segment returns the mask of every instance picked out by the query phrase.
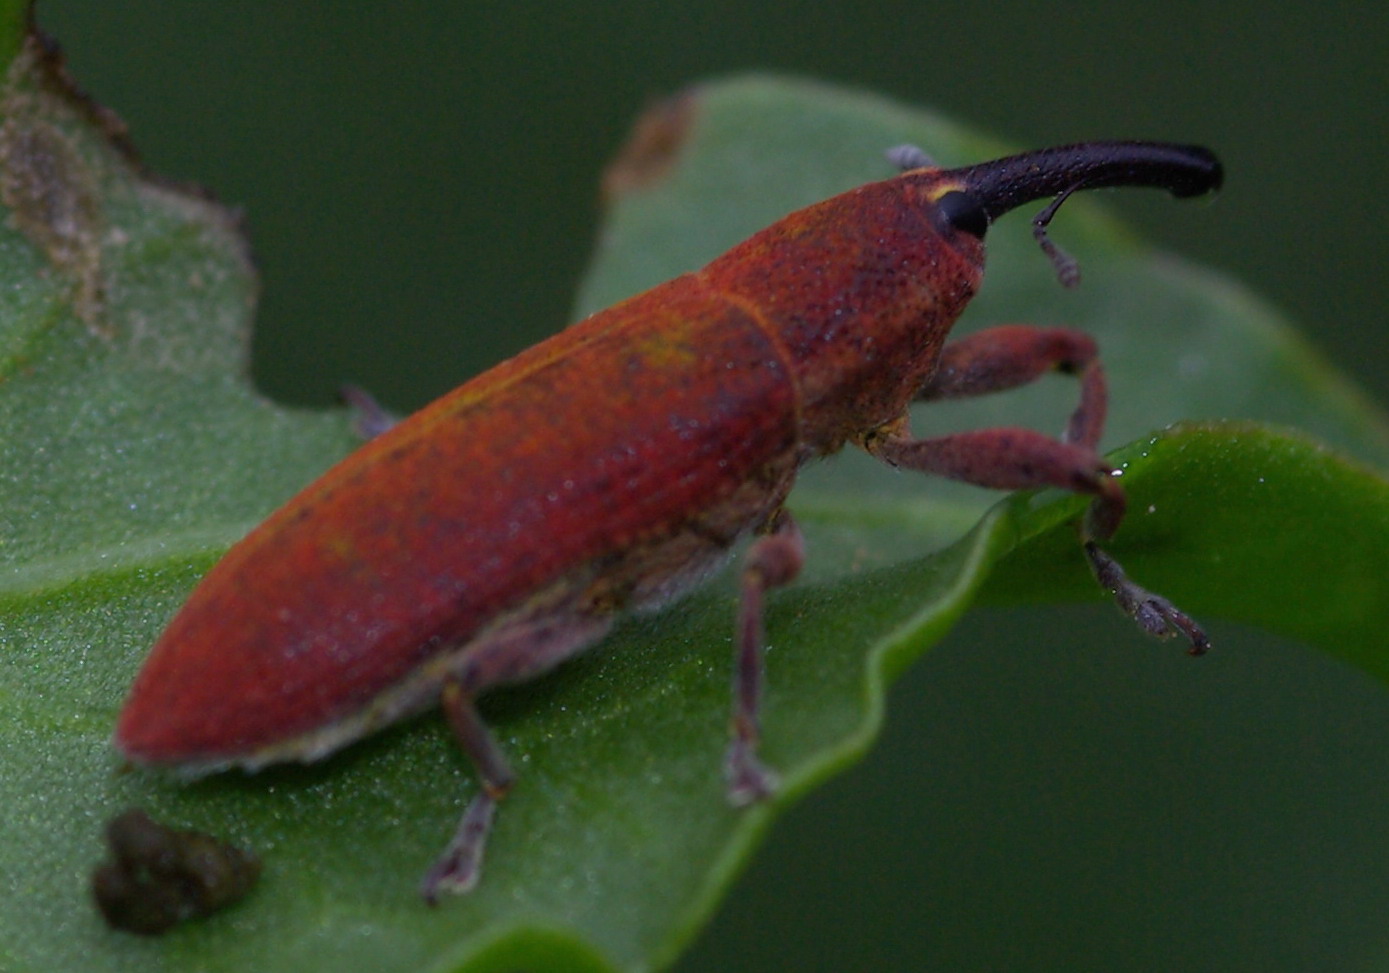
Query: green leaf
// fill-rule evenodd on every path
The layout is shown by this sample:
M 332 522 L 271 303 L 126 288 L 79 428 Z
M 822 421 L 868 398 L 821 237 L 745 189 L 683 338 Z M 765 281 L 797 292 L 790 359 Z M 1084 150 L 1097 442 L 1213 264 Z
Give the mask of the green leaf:
M 1384 648 L 1383 607 L 1389 604 L 1389 490 L 1382 475 L 1303 436 L 1249 423 L 1184 423 L 1114 453 L 1131 499 L 1129 519 L 1110 549 L 1134 564 L 1143 563 L 1145 581 L 1192 611 L 1253 624 L 1309 642 L 1389 683 L 1389 654 Z M 1035 498 L 1023 495 L 1009 502 L 1022 533 L 1022 544 L 995 568 L 985 595 L 1006 602 L 1094 597 L 1093 580 L 1081 569 L 1059 578 L 1055 567 L 1069 560 L 1076 541 L 1069 522 L 1081 508 L 1072 501 L 1033 506 Z
M 759 838 L 789 802 L 860 755 L 878 731 L 888 679 L 937 640 L 980 590 L 1043 599 L 1091 595 L 1065 524 L 1080 508 L 1063 494 L 1007 498 L 891 472 L 855 455 L 813 469 L 792 498 L 812 551 L 805 580 L 772 601 L 764 756 L 784 773 L 785 790 L 768 805 L 736 812 L 724 802 L 719 764 L 725 741 L 733 596 L 727 577 L 662 615 L 630 620 L 600 647 L 539 682 L 489 695 L 483 708 L 522 777 L 500 815 L 480 888 L 427 910 L 414 889 L 477 783 L 435 715 L 389 730 L 318 765 L 218 776 L 192 785 L 120 770 L 107 739 L 125 690 L 148 646 L 204 569 L 243 532 L 352 445 L 345 415 L 291 412 L 259 399 L 242 374 L 256 283 L 227 214 L 195 196 L 146 181 L 72 100 L 22 75 L 5 92 L 7 122 L 34 136 L 8 145 L 39 144 L 62 163 L 47 190 L 80 218 L 48 227 L 34 195 L 5 199 L 13 214 L 0 233 L 0 699 L 9 715 L 0 733 L 8 827 L 0 854 L 12 886 L 0 919 L 0 968 L 9 969 L 391 970 L 648 969 L 667 964 L 702 925 Z M 1379 477 L 1304 440 L 1249 426 L 1195 425 L 1152 438 L 1148 430 L 1180 418 L 1245 417 L 1294 424 L 1372 464 L 1389 458 L 1385 424 L 1255 300 L 1232 285 L 1142 247 L 1085 200 L 1068 204 L 1054 231 L 1087 274 L 1079 293 L 1061 292 L 1019 218 L 993 230 L 990 278 L 962 328 L 1008 320 L 1066 321 L 1101 336 L 1115 399 L 1109 442 L 1141 441 L 1123 453 L 1135 516 L 1113 546 L 1134 575 L 1208 612 L 1252 619 L 1326 645 L 1379 672 L 1369 621 L 1384 595 L 1368 582 L 1304 622 L 1247 594 L 1263 585 L 1297 586 L 1288 551 L 1339 554 L 1317 570 L 1326 593 L 1367 577 L 1382 583 L 1386 489 Z M 949 164 L 997 154 L 999 147 L 931 115 L 816 85 L 756 77 L 703 86 L 676 118 L 671 164 L 618 193 L 580 303 L 587 310 L 694 266 L 788 210 L 890 172 L 881 150 L 913 140 Z M 150 941 L 106 930 L 90 905 L 87 886 L 102 822 L 129 804 L 256 849 L 266 861 L 261 887 L 229 912 Z M 1022 414 L 1059 427 L 1076 389 L 1060 380 L 1018 394 L 922 414 L 920 430 L 1003 422 Z M 1198 228 L 1207 207 L 1174 204 Z

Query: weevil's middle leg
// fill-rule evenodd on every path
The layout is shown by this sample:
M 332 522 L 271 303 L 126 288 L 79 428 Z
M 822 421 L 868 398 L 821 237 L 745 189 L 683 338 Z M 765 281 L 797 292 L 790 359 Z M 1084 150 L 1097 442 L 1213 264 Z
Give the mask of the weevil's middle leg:
M 1055 486 L 1094 496 L 1080 527 L 1084 553 L 1100 585 L 1111 592 L 1120 608 L 1149 633 L 1161 637 L 1180 635 L 1189 642 L 1191 654 L 1203 654 L 1210 643 L 1198 624 L 1169 601 L 1130 581 L 1118 563 L 1097 544 L 1113 535 L 1125 515 L 1126 497 L 1110 466 L 1097 454 L 1107 405 L 1107 390 L 1092 338 L 1075 331 L 1014 325 L 985 330 L 945 347 L 936 373 L 917 395 L 920 400 L 935 400 L 971 396 L 1018 387 L 1054 369 L 1079 375 L 1082 397 L 1060 441 L 1024 428 L 995 428 L 917 440 L 907 435 L 905 419 L 864 437 L 864 448 L 890 464 L 992 488 L 1013 489 Z
M 773 520 L 770 531 L 757 539 L 749 549 L 741 580 L 740 602 L 735 639 L 734 701 L 731 724 L 732 738 L 724 764 L 730 803 L 741 806 L 769 797 L 776 787 L 776 775 L 757 758 L 756 750 L 760 735 L 758 712 L 762 688 L 764 633 L 763 611 L 765 591 L 790 583 L 799 573 L 804 561 L 804 539 L 790 515 L 781 510 Z

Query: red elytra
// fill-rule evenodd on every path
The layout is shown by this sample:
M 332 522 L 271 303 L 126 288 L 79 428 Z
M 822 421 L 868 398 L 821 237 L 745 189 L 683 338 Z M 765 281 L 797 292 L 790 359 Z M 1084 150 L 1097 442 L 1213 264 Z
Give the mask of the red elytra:
M 472 704 L 487 688 L 532 678 L 601 638 L 617 613 L 668 603 L 716 569 L 740 539 L 754 535 L 742 569 L 732 741 L 725 769 L 736 804 L 765 797 L 776 781 L 756 756 L 763 594 L 796 577 L 803 543 L 783 504 L 801 464 L 853 442 L 892 464 L 1000 489 L 1056 485 L 1095 497 L 1081 529 L 1083 550 L 1101 584 L 1150 632 L 1186 636 L 1194 653 L 1207 648 L 1201 629 L 1169 602 L 1133 584 L 1099 544 L 1123 519 L 1124 493 L 1097 451 L 1107 393 L 1092 340 L 1072 330 L 1008 325 L 946 345 L 948 331 L 981 282 L 984 232 L 999 215 L 1034 198 L 1055 198 L 1033 226 L 1064 282 L 1075 282 L 1075 266 L 1045 236 L 1056 207 L 1074 190 L 1117 185 L 1155 186 L 1186 197 L 1218 188 L 1221 166 L 1205 148 L 1115 141 L 1059 147 L 952 170 L 934 167 L 916 150 L 896 150 L 904 172 L 793 213 L 705 266 L 598 313 L 482 375 L 373 439 L 314 482 L 241 541 L 208 573 L 156 643 L 119 718 L 115 745 L 131 762 L 195 772 L 317 758 L 439 700 L 483 782 L 452 842 L 424 881 L 426 898 L 473 887 L 496 804 L 514 777 Z M 1081 401 L 1062 439 L 1015 427 L 914 440 L 905 419 L 911 402 L 981 394 L 1018 386 L 1054 369 L 1079 375 Z

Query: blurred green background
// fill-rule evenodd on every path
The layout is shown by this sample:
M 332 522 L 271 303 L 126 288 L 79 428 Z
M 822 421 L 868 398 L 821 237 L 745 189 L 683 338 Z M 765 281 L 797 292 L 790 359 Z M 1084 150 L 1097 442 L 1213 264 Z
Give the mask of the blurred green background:
M 301 3 L 68 0 L 40 6 L 40 22 L 63 42 L 78 80 L 127 120 L 148 164 L 165 175 L 201 182 L 246 211 L 265 286 L 254 346 L 254 377 L 268 394 L 296 404 L 328 406 L 340 381 L 363 383 L 396 409 L 410 410 L 562 325 L 596 229 L 598 173 L 647 101 L 714 73 L 753 68 L 790 71 L 866 87 L 948 112 L 1026 147 L 1093 137 L 1166 138 L 1212 144 L 1227 162 L 1227 188 L 1195 236 L 1185 210 L 1157 194 L 1115 194 L 1111 204 L 1162 246 L 1228 271 L 1285 309 L 1333 359 L 1383 401 L 1389 373 L 1378 300 L 1389 249 L 1384 213 L 1384 50 L 1389 10 L 1374 5 L 1168 0 L 1164 3 L 726 2 Z M 1367 679 L 1292 645 L 1214 621 L 1219 651 L 1197 663 L 1138 638 L 1104 606 L 978 612 L 897 686 L 887 737 L 866 764 L 810 799 L 781 824 L 715 922 L 682 962 L 682 970 L 1371 970 L 1389 967 L 1389 697 Z

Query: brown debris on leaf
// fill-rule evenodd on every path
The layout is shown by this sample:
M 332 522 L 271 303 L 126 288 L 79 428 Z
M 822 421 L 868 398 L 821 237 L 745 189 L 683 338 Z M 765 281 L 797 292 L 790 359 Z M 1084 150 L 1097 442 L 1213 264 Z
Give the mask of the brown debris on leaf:
M 32 32 L 5 75 L 0 109 L 0 200 L 10 211 L 11 222 L 45 256 L 52 269 L 73 281 L 72 310 L 94 332 L 112 338 L 112 330 L 106 321 L 102 245 L 106 231 L 97 172 L 65 129 L 76 119 L 95 125 L 124 156 L 132 158 L 120 119 L 82 95 L 68 79 L 56 46 Z
M 97 867 L 93 875 L 93 892 L 98 906 L 110 927 L 144 935 L 159 935 L 185 920 L 207 916 L 238 901 L 248 893 L 259 877 L 261 866 L 258 856 L 199 831 L 172 829 L 153 820 L 143 810 L 131 808 L 109 822 L 105 833 L 113 858 Z
M 686 90 L 651 104 L 637 119 L 627 139 L 615 158 L 606 166 L 601 179 L 601 192 L 604 203 L 610 203 L 623 194 L 649 187 L 664 177 L 674 163 L 687 135 L 695 113 L 698 93 L 693 89 Z

